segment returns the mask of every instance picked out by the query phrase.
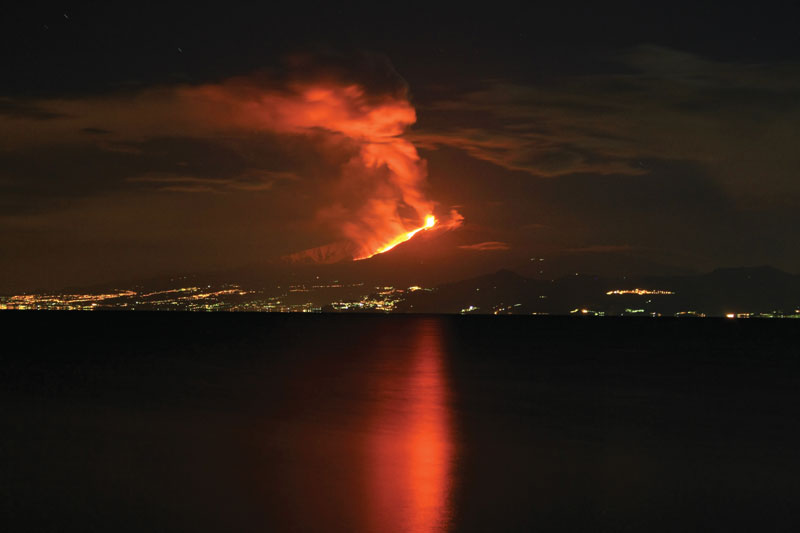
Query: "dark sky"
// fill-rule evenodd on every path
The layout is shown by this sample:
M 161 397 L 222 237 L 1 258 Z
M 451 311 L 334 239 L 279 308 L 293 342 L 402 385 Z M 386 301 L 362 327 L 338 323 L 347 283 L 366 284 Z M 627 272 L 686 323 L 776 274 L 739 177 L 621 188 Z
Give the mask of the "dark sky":
M 347 129 L 283 117 L 297 86 L 359 87 L 358 105 L 388 110 L 407 104 L 416 110 L 416 121 L 404 134 L 426 162 L 427 178 L 421 188 L 440 214 L 456 209 L 465 219 L 455 242 L 476 254 L 512 252 L 522 256 L 584 251 L 598 254 L 624 252 L 659 262 L 700 270 L 721 266 L 768 264 L 800 273 L 800 32 L 796 31 L 799 10 L 790 6 L 686 7 L 675 3 L 633 8 L 558 3 L 521 9 L 496 3 L 446 9 L 408 3 L 320 7 L 300 2 L 295 8 L 226 4 L 183 7 L 114 6 L 97 2 L 46 8 L 23 8 L 4 13 L 0 26 L 0 292 L 255 264 L 346 238 L 349 223 L 368 224 L 362 206 L 386 195 L 391 176 L 354 167 L 352 158 L 374 143 Z

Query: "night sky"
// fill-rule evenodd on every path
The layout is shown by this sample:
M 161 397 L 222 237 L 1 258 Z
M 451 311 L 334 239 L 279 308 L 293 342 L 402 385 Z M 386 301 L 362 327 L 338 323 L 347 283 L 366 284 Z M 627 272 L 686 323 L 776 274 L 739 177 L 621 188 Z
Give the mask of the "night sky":
M 767 264 L 800 273 L 800 54 L 799 9 L 752 4 L 746 8 L 683 7 L 675 3 L 629 9 L 598 5 L 514 8 L 495 3 L 455 9 L 404 3 L 322 8 L 303 3 L 292 11 L 267 5 L 241 7 L 229 2 L 212 7 L 110 6 L 105 3 L 14 9 L 0 20 L 0 292 L 255 265 L 339 242 L 348 250 L 373 242 L 387 205 L 413 223 L 415 201 L 454 226 L 445 242 L 461 255 L 504 253 L 512 258 L 579 252 L 598 254 L 622 253 L 692 270 Z M 416 183 L 400 180 L 382 165 L 396 154 L 376 155 L 372 166 L 362 162 L 387 146 L 398 153 L 418 150 Z M 309 97 L 322 106 L 306 111 Z

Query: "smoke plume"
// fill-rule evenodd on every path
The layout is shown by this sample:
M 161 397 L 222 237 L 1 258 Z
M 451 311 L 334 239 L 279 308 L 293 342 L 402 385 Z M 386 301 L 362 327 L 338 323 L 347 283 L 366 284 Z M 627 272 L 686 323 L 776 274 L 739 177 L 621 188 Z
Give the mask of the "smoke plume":
M 402 136 L 417 119 L 404 84 L 372 91 L 365 85 L 329 72 L 316 78 L 290 79 L 277 88 L 275 82 L 249 78 L 232 79 L 220 84 L 198 86 L 182 89 L 182 101 L 191 102 L 191 108 L 220 117 L 220 123 L 232 123 L 238 127 L 299 135 L 318 135 L 322 133 L 344 139 L 356 147 L 355 154 L 340 170 L 339 175 L 331 178 L 339 181 L 336 189 L 344 196 L 351 195 L 358 199 L 340 198 L 316 214 L 318 222 L 337 226 L 341 241 L 291 255 L 287 259 L 331 262 L 349 258 L 365 258 L 388 249 L 419 229 L 429 229 L 425 218 L 435 214 L 437 205 L 426 195 L 427 177 L 426 167 L 414 145 Z M 455 211 L 436 218 L 436 228 L 457 226 L 462 219 Z

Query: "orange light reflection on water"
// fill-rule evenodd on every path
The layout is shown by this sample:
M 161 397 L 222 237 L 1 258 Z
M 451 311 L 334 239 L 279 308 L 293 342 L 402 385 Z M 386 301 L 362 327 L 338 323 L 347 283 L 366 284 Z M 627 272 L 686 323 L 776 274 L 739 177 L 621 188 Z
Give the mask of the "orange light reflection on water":
M 397 367 L 388 372 L 378 372 L 376 386 L 380 394 L 374 418 L 375 429 L 370 439 L 368 453 L 369 457 L 367 505 L 370 531 L 422 533 L 448 531 L 454 454 L 452 423 L 449 402 L 449 393 L 444 366 L 441 326 L 439 322 L 433 320 L 420 323 L 416 331 L 410 333 L 410 348 L 413 352 L 409 360 L 387 364 L 403 364 L 402 379 L 397 379 Z

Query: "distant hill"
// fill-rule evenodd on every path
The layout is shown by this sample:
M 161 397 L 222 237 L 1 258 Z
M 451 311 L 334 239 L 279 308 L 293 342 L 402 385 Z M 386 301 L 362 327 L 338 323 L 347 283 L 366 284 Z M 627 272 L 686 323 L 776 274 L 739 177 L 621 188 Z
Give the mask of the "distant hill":
M 440 313 L 495 313 L 528 314 L 533 313 L 566 314 L 572 312 L 601 313 L 610 315 L 629 314 L 653 314 L 672 315 L 683 312 L 694 312 L 715 316 L 731 313 L 775 313 L 794 314 L 800 307 L 800 277 L 769 267 L 751 268 L 727 268 L 700 275 L 603 277 L 578 273 L 553 280 L 532 279 L 507 270 L 500 270 L 494 273 L 440 286 L 434 292 L 414 292 L 400 305 L 399 310 L 407 312 Z
M 491 241 L 491 237 L 466 226 L 454 231 L 425 232 L 387 252 L 361 261 L 337 260 L 338 246 L 321 247 L 278 260 L 215 272 L 176 274 L 139 281 L 124 281 L 63 290 L 76 293 L 95 293 L 133 288 L 138 293 L 184 288 L 229 290 L 237 286 L 293 304 L 319 307 L 337 301 L 367 297 L 379 287 L 400 291 L 396 311 L 425 313 L 600 314 L 701 314 L 716 316 L 732 313 L 795 314 L 800 307 L 800 277 L 771 267 L 723 268 L 700 274 L 652 260 L 636 251 L 625 247 L 592 247 L 533 257 L 506 243 Z M 410 286 L 420 286 L 431 290 L 404 292 Z M 322 288 L 338 289 L 324 294 Z

